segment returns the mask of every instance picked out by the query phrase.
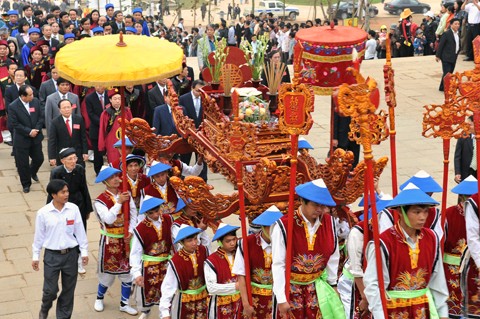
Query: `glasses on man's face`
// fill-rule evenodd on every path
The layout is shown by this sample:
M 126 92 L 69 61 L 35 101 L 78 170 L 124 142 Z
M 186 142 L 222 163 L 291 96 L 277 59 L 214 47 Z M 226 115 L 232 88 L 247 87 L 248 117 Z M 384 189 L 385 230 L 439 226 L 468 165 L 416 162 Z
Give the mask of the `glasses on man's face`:
M 78 160 L 78 158 L 75 154 L 74 156 L 70 156 L 65 158 L 65 160 L 70 161 L 74 161 Z

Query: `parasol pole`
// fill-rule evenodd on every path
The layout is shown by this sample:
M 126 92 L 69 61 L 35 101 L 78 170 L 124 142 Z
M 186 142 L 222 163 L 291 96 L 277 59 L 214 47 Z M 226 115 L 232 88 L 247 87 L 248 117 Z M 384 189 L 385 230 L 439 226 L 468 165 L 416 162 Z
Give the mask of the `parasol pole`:
M 365 172 L 364 177 L 364 196 L 363 201 L 364 199 L 364 208 L 363 206 L 364 211 L 363 214 L 364 218 L 363 222 L 364 230 L 364 237 L 363 250 L 365 253 L 369 240 L 370 240 L 369 236 L 368 227 L 368 209 L 369 195 L 367 179 L 367 172 Z M 364 258 L 363 263 L 366 269 L 367 260 L 368 259 Z
M 386 63 L 384 66 L 384 70 L 385 93 L 386 101 L 389 111 L 389 123 L 390 145 L 391 170 L 392 184 L 392 196 L 395 197 L 398 193 L 397 169 L 396 154 L 396 128 L 395 121 L 396 95 L 394 84 L 394 71 L 392 67 L 391 58 L 391 35 L 389 35 L 386 40 Z M 398 220 L 398 215 L 395 210 L 395 221 Z
M 477 173 L 478 171 L 478 160 L 480 157 L 480 110 L 477 106 L 474 110 L 473 114 L 474 118 L 474 122 L 475 142 L 475 149 L 477 161 Z M 479 191 L 480 189 L 480 178 L 478 178 L 478 172 L 476 177 L 477 179 L 477 185 Z
M 444 229 L 446 217 L 447 201 L 448 188 L 449 162 L 450 144 L 451 138 L 443 138 L 443 153 L 444 157 L 443 164 L 444 162 L 443 181 L 443 186 L 441 212 L 441 223 L 442 229 Z M 441 244 L 442 250 L 442 254 L 444 248 Z M 478 156 L 478 151 L 477 154 Z
M 127 184 L 126 155 L 125 134 L 126 126 L 125 128 L 126 122 L 125 97 L 124 99 L 125 94 L 125 90 L 124 86 L 120 86 L 121 104 L 121 147 L 122 153 L 121 158 L 122 166 L 121 164 L 122 176 L 122 193 L 127 192 Z M 129 201 L 122 203 L 122 209 L 124 216 L 124 234 L 126 250 L 127 256 L 129 251 L 129 240 L 127 240 L 129 233 L 129 222 L 130 218 L 129 213 L 130 213 L 129 209 L 130 205 L 129 206 Z
M 285 294 L 288 302 L 289 302 L 290 290 L 291 266 L 292 259 L 293 243 L 293 227 L 294 207 L 296 179 L 297 167 L 298 138 L 298 134 L 291 134 L 291 155 L 292 157 L 290 161 L 290 178 L 288 208 L 288 219 L 287 232 L 286 255 L 286 262 L 285 269 L 286 273 L 285 275 L 286 279 Z
M 232 105 L 234 117 L 233 126 L 238 129 L 233 130 L 232 136 L 230 137 L 231 151 L 227 156 L 230 159 L 234 160 L 239 198 L 239 207 L 243 245 L 245 270 L 245 282 L 249 305 L 253 305 L 252 298 L 251 277 L 250 270 L 249 249 L 247 241 L 247 221 L 245 205 L 245 196 L 243 180 L 243 165 L 241 160 L 245 155 L 244 149 L 246 144 L 245 133 L 241 129 L 240 124 L 241 126 L 239 115 L 239 101 L 238 103 L 239 96 L 236 90 L 231 94 Z

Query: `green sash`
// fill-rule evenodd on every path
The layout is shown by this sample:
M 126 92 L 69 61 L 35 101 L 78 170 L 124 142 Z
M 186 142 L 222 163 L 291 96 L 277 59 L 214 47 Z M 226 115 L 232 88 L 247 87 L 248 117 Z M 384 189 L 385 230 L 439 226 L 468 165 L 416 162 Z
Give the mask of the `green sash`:
M 460 266 L 461 261 L 461 257 L 459 256 L 452 255 L 450 254 L 444 253 L 443 262 L 447 264 L 458 266 Z
M 228 294 L 216 294 L 219 296 L 233 296 L 241 293 L 239 292 L 241 291 L 235 291 L 234 293 Z
M 347 279 L 354 281 L 354 277 L 349 270 L 344 267 L 342 273 Z
M 171 255 L 165 256 L 167 257 L 157 256 L 151 256 L 143 254 L 142 255 L 142 259 L 143 261 L 152 262 L 161 262 L 166 261 L 171 259 L 172 257 Z
M 124 238 L 124 234 L 114 234 L 106 232 L 104 229 L 100 229 L 100 233 L 105 236 L 113 238 Z
M 326 281 L 327 277 L 327 272 L 323 271 L 322 275 L 313 281 L 305 282 L 290 281 L 291 283 L 299 285 L 306 285 L 314 283 L 322 318 L 327 319 L 346 319 L 344 308 L 342 303 L 337 293 Z
M 426 295 L 428 299 L 428 303 L 430 315 L 430 319 L 439 319 L 439 317 L 434 301 L 433 297 L 429 288 L 425 288 L 423 289 L 417 290 L 395 291 L 387 291 L 387 296 L 389 299 L 393 298 L 406 299 L 417 298 Z
M 206 285 L 203 285 L 203 286 L 197 289 L 193 290 L 180 290 L 181 293 L 191 295 L 197 295 L 204 291 L 206 289 Z

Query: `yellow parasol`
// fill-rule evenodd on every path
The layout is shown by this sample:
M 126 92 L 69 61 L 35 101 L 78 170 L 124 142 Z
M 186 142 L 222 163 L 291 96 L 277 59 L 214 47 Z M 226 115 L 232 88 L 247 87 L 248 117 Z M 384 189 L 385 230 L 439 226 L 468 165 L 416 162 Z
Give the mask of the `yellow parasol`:
M 90 86 L 120 86 L 120 92 L 122 96 L 121 114 L 122 122 L 121 138 L 122 142 L 122 184 L 123 192 L 127 192 L 125 133 L 125 113 L 124 86 L 150 83 L 162 78 L 170 77 L 180 73 L 184 54 L 180 47 L 173 43 L 153 37 L 126 35 L 128 36 L 118 35 L 111 35 L 88 38 L 68 44 L 57 53 L 55 62 L 59 75 L 77 85 Z M 124 229 L 125 239 L 128 238 L 129 205 L 126 201 L 123 206 L 124 218 Z M 126 241 L 127 250 L 128 255 L 128 241 Z
M 56 56 L 55 63 L 60 76 L 78 85 L 89 86 L 101 85 L 106 86 L 122 86 L 142 84 L 153 82 L 161 78 L 171 77 L 180 73 L 183 57 L 183 51 L 174 43 L 153 37 L 129 35 L 108 35 L 82 39 L 69 44 L 61 49 Z

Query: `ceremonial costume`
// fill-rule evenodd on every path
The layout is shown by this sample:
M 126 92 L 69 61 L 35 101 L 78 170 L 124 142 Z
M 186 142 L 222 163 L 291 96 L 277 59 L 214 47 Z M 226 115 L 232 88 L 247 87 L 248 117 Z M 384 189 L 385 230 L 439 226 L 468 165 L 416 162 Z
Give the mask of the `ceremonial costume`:
M 295 213 L 293 220 L 293 241 L 291 267 L 290 294 L 290 310 L 295 318 L 320 318 L 332 315 L 338 318 L 344 318 L 343 306 L 337 294 L 331 286 L 336 286 L 339 254 L 335 223 L 331 215 L 324 213 L 312 223 L 307 218 L 302 212 L 302 205 Z M 279 318 L 277 305 L 287 302 L 285 291 L 285 272 L 288 217 L 284 216 L 273 226 L 271 238 L 272 243 L 273 271 L 273 291 L 275 295 L 273 318 Z M 305 200 L 312 201 L 320 205 L 336 206 L 328 191 L 323 180 L 317 180 L 296 187 L 297 194 Z
M 50 72 L 50 65 L 48 61 L 40 60 L 42 61 L 36 62 L 32 61 L 25 66 L 25 70 L 27 74 L 27 77 L 29 81 L 32 86 L 39 90 L 42 82 L 43 77 L 49 72 Z M 42 51 L 41 50 L 41 48 L 35 46 L 33 47 L 32 47 L 31 51 L 38 50 Z
M 172 226 L 172 236 L 173 240 L 175 240 L 182 225 L 186 225 L 198 228 L 199 218 L 201 219 L 201 216 L 193 218 L 191 218 L 185 214 L 183 210 L 186 206 L 184 201 L 179 197 L 175 213 L 180 212 L 180 216 L 176 217 Z M 208 233 L 202 230 L 197 236 L 199 243 L 204 246 L 208 249 L 210 244 L 210 239 Z M 174 247 L 177 252 L 182 248 L 182 243 L 177 243 Z
M 448 317 L 448 308 L 446 303 L 448 296 L 448 292 L 441 262 L 441 257 L 438 238 L 432 230 L 424 227 L 419 230 L 408 226 L 416 231 L 416 238 L 410 237 L 402 227 L 399 221 L 391 228 L 380 234 L 380 244 L 384 284 L 387 295 L 386 314 L 384 316 L 379 290 L 374 244 L 370 242 L 367 247 L 367 266 L 364 277 L 365 288 L 364 292 L 369 302 L 369 309 L 375 319 L 390 318 L 410 318 L 415 319 Z M 406 226 L 410 224 L 407 214 L 403 210 L 403 206 L 426 205 L 434 205 L 438 203 L 410 182 L 387 206 L 392 207 L 400 207 Z
M 134 201 L 137 210 L 140 208 L 141 190 L 150 184 L 150 179 L 145 175 L 139 172 L 135 175 L 135 179 L 131 178 L 129 173 L 127 176 L 127 191 L 129 191 L 131 196 Z M 132 162 L 137 162 L 139 166 L 139 171 L 145 164 L 144 157 L 132 154 L 128 154 L 126 157 L 126 162 L 127 170 L 128 172 L 128 165 Z M 123 163 L 119 162 L 119 169 L 122 169 L 122 164 Z
M 154 161 L 148 172 L 147 176 L 152 178 L 151 184 L 145 187 L 142 191 L 142 199 L 147 195 L 154 197 L 161 198 L 166 201 L 166 210 L 172 213 L 176 210 L 176 208 L 178 201 L 178 197 L 174 189 L 169 182 L 167 177 L 165 184 L 161 185 L 154 181 L 154 175 L 170 170 L 171 166 L 166 164 Z
M 104 110 L 100 117 L 100 123 L 98 141 L 98 147 L 99 151 L 106 151 L 107 155 L 108 162 L 111 163 L 118 159 L 120 155 L 117 149 L 113 146 L 117 141 L 119 137 L 119 132 L 122 126 L 117 122 L 121 112 L 120 107 L 117 111 L 114 107 L 110 107 Z M 125 108 L 125 120 L 132 120 L 132 115 L 129 108 Z
M 122 204 L 118 203 L 120 192 L 114 194 L 106 190 L 98 196 L 94 202 L 94 209 L 100 223 L 101 233 L 99 248 L 98 265 L 98 271 L 99 285 L 97 295 L 97 301 L 102 301 L 101 310 L 95 309 L 98 311 L 103 311 L 103 297 L 107 290 L 113 283 L 117 275 L 122 284 L 122 292 L 121 307 L 128 306 L 128 299 L 130 295 L 132 280 L 130 273 L 129 257 L 127 253 L 124 237 L 124 215 L 122 209 Z M 130 197 L 129 206 L 129 233 L 132 233 L 137 223 L 137 211 L 132 199 Z M 110 167 L 104 167 L 97 177 L 96 182 L 101 182 L 113 175 L 121 172 Z
M 479 221 L 478 198 L 478 194 L 475 194 L 468 199 L 465 203 L 465 213 L 466 229 L 468 250 L 471 257 L 467 260 L 466 265 L 462 272 L 462 279 L 466 286 L 464 299 L 466 311 L 469 318 L 476 318 L 480 317 L 480 282 L 478 279 L 480 271 L 480 234 L 479 229 L 480 225 Z
M 205 283 L 203 266 L 207 256 L 207 249 L 200 244 L 194 253 L 189 253 L 183 248 L 173 256 L 169 263 L 166 275 L 161 287 L 160 314 L 161 318 L 170 317 L 173 319 L 202 319 L 207 318 L 207 301 L 208 295 Z M 186 225 L 179 233 L 179 237 L 174 243 L 188 237 L 183 235 L 182 230 L 192 230 L 191 235 L 196 235 L 200 230 Z
M 229 236 L 234 237 L 236 247 L 237 238 L 234 236 L 235 232 L 239 227 L 221 223 L 212 241 L 219 240 L 220 246 L 214 253 L 207 257 L 204 267 L 205 280 L 208 293 L 211 297 L 208 307 L 208 319 L 224 319 L 239 318 L 241 314 L 241 305 L 240 292 L 235 288 L 237 279 L 232 270 L 234 262 L 234 251 L 230 254 L 222 248 L 221 243 L 225 236 Z
M 167 214 L 162 214 L 158 220 L 154 220 L 146 216 L 137 226 L 134 230 L 134 235 L 130 255 L 131 273 L 135 279 L 136 277 L 143 276 L 144 287 L 138 287 L 137 294 L 138 292 L 137 304 L 142 311 L 148 311 L 151 306 L 159 304 L 161 295 L 160 288 L 167 270 L 168 261 L 171 257 L 173 247 L 171 233 L 171 228 L 173 221 L 172 217 Z M 151 198 L 145 202 L 140 211 L 143 214 L 152 209 L 158 208 L 165 201 L 155 198 Z M 147 208 L 143 206 L 151 206 L 149 201 L 156 201 L 155 207 Z

